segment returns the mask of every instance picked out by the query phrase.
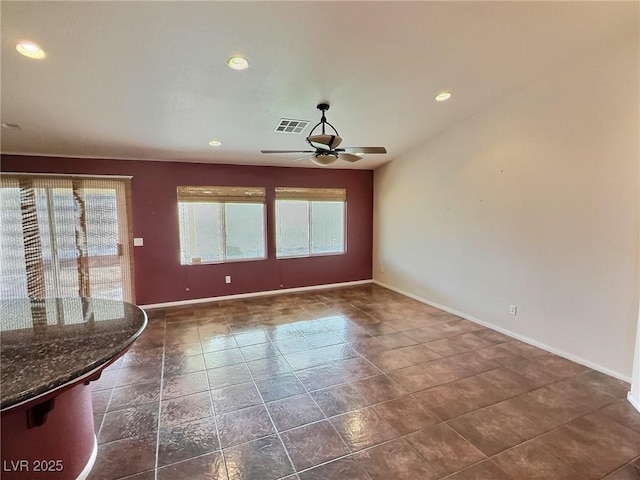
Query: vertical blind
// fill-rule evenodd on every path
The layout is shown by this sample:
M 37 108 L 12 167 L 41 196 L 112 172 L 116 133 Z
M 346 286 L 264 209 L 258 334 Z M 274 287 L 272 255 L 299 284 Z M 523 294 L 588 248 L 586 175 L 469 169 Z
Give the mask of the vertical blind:
M 58 175 L 3 174 L 0 180 L 1 229 L 0 252 L 0 298 L 23 298 L 98 297 L 134 301 L 133 286 L 130 178 L 82 177 Z

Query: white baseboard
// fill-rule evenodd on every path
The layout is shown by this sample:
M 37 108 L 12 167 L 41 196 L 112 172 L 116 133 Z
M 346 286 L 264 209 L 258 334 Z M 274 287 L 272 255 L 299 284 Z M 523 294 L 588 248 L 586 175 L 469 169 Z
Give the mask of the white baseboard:
M 147 309 L 164 308 L 168 307 L 185 306 L 218 301 L 248 298 L 300 292 L 330 289 L 334 288 L 354 286 L 373 283 L 372 279 L 363 280 L 337 283 L 331 284 L 326 284 L 292 288 L 257 292 L 196 299 L 144 305 L 140 305 L 140 308 Z
M 85 466 L 76 479 L 77 480 L 86 480 L 88 477 L 95 463 L 97 457 L 98 449 L 97 439 L 94 433 L 94 443 L 92 451 L 90 457 L 87 462 Z
M 627 399 L 631 404 L 634 408 L 640 412 L 640 399 L 636 398 L 633 397 L 632 392 L 628 392 Z
M 531 345 L 542 349 L 610 376 L 631 384 L 631 378 L 623 374 L 600 365 L 583 358 L 564 351 L 499 326 L 483 320 L 479 319 L 443 305 L 436 303 L 374 279 L 373 283 L 381 286 L 426 304 L 463 318 L 494 330 Z M 633 404 L 632 400 L 629 401 Z

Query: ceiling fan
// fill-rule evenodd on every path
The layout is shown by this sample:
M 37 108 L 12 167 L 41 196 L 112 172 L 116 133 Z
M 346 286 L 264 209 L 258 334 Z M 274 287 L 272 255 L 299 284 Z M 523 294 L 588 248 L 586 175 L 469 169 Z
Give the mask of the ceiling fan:
M 308 154 L 303 157 L 297 159 L 293 161 L 303 160 L 309 158 L 313 163 L 323 166 L 334 163 L 338 159 L 350 162 L 355 162 L 361 159 L 363 154 L 387 154 L 386 147 L 352 147 L 338 148 L 342 141 L 337 131 L 326 119 L 325 113 L 330 107 L 328 103 L 321 103 L 316 106 L 322 113 L 320 122 L 314 126 L 306 140 L 314 150 L 261 150 L 262 154 L 285 153 L 301 153 Z M 330 127 L 334 134 L 326 132 L 326 126 Z M 314 131 L 321 126 L 321 133 L 314 134 Z

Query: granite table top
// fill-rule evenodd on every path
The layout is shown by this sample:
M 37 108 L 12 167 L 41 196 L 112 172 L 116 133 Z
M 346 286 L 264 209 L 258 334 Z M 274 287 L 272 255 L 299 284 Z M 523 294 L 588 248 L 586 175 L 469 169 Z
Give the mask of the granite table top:
M 4 411 L 61 388 L 84 377 L 91 376 L 124 351 L 143 331 L 147 323 L 146 313 L 137 306 L 122 301 L 93 298 L 63 298 L 38 300 L 24 299 L 0 300 L 0 410 Z

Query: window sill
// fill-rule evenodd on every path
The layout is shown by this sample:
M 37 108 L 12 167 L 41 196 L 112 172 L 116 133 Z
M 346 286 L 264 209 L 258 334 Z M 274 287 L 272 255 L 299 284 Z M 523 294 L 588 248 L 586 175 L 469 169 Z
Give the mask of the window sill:
M 181 266 L 191 266 L 212 265 L 218 265 L 236 263 L 253 262 L 258 261 L 262 261 L 267 260 L 267 257 L 262 257 L 260 258 L 240 259 L 236 259 L 220 261 L 211 261 L 195 263 L 180 263 Z
M 345 251 L 342 252 L 326 253 L 315 254 L 303 255 L 277 256 L 276 257 L 277 260 L 281 260 L 301 258 L 312 258 L 321 257 L 336 256 L 343 255 L 347 252 Z

